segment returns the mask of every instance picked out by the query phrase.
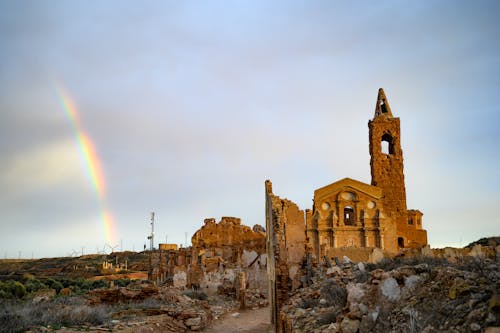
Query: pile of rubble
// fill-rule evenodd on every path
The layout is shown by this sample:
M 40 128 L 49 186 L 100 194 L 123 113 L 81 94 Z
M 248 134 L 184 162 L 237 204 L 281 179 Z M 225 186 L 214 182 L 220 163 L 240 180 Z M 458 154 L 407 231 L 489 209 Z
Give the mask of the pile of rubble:
M 89 304 L 95 306 L 101 304 L 114 304 L 119 310 L 112 314 L 112 320 L 110 328 L 114 331 L 120 331 L 135 327 L 139 324 L 141 327 L 150 325 L 153 328 L 157 327 L 159 331 L 166 332 L 178 332 L 197 331 L 201 330 L 209 324 L 213 318 L 213 311 L 208 301 L 204 300 L 194 299 L 184 295 L 180 289 L 172 287 L 158 287 L 146 282 L 142 282 L 126 287 L 107 289 L 97 289 L 92 291 L 88 294 Z M 141 301 L 147 305 L 142 308 L 136 306 L 124 307 L 119 305 L 130 305 Z M 222 313 L 230 309 L 221 309 L 219 305 L 214 311 Z
M 369 332 L 494 332 L 500 325 L 500 281 L 499 258 L 468 258 L 456 263 L 425 257 L 392 261 L 388 260 L 377 265 L 351 262 L 346 256 L 342 262 L 329 268 L 324 267 L 316 270 L 310 287 L 297 289 L 280 310 L 278 319 L 283 324 L 284 332 L 339 332 L 346 333 Z

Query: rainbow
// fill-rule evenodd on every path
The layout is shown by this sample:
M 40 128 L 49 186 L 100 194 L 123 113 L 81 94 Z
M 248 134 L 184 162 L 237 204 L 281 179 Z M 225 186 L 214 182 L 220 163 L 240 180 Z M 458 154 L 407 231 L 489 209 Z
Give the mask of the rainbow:
M 107 207 L 106 198 L 106 184 L 98 154 L 92 141 L 88 135 L 83 130 L 77 110 L 69 94 L 60 85 L 56 85 L 57 95 L 62 107 L 76 134 L 76 138 L 81 158 L 87 172 L 88 177 L 97 195 L 100 208 L 100 217 L 102 222 L 105 238 L 109 245 L 115 244 L 116 240 L 116 229 L 112 215 Z

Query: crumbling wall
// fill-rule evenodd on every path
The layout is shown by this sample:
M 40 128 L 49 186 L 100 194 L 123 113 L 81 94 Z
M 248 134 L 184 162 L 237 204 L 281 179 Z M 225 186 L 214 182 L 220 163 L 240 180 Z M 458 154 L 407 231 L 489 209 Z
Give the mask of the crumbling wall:
M 149 279 L 158 283 L 172 285 L 181 289 L 186 288 L 200 289 L 208 294 L 221 293 L 241 298 L 244 305 L 246 297 L 259 295 L 258 304 L 251 304 L 262 306 L 266 303 L 265 297 L 268 289 L 267 278 L 267 259 L 265 251 L 265 230 L 262 226 L 256 225 L 252 228 L 241 224 L 241 219 L 233 217 L 223 217 L 218 224 L 213 218 L 205 219 L 204 224 L 192 237 L 192 247 L 166 250 L 164 246 L 157 251 L 150 252 L 149 263 Z
M 199 282 L 199 286 L 207 292 L 212 293 L 225 290 L 230 293 L 234 292 L 238 295 L 240 289 L 251 289 L 266 294 L 268 289 L 267 284 L 265 249 L 265 230 L 262 226 L 256 225 L 252 228 L 241 224 L 241 219 L 234 217 L 223 217 L 218 224 L 214 218 L 204 219 L 204 225 L 192 237 L 193 250 L 198 259 L 198 264 L 204 275 Z M 245 276 L 245 285 L 240 284 L 241 274 Z
M 266 240 L 268 259 L 269 293 L 269 301 L 271 305 L 271 319 L 276 328 L 276 332 L 285 332 L 285 326 L 278 317 L 278 312 L 284 302 L 288 299 L 288 295 L 290 291 L 297 289 L 303 284 L 301 282 L 305 274 L 303 267 L 304 260 L 306 256 L 306 233 L 304 215 L 304 211 L 300 210 L 297 205 L 289 200 L 280 198 L 272 193 L 272 184 L 268 179 L 265 183 L 266 213 L 266 227 L 267 231 Z

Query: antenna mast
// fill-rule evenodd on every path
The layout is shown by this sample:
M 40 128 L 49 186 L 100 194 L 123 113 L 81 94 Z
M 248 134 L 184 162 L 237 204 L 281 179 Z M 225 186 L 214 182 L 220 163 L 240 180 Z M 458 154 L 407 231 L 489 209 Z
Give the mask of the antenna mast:
M 151 212 L 151 227 L 150 244 L 150 250 L 153 251 L 154 247 L 154 219 L 155 213 L 153 212 Z

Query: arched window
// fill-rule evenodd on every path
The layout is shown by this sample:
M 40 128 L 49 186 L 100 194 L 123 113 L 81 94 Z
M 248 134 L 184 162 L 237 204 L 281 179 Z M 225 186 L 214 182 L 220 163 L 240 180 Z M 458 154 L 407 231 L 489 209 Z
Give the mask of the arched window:
M 354 209 L 352 207 L 348 206 L 347 205 L 344 209 L 344 224 L 347 225 L 354 225 L 355 223 Z
M 393 138 L 389 133 L 385 133 L 382 137 L 381 142 L 381 149 L 383 154 L 394 154 L 394 142 Z

